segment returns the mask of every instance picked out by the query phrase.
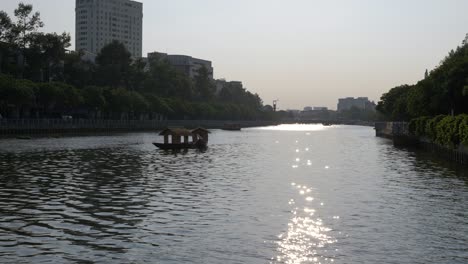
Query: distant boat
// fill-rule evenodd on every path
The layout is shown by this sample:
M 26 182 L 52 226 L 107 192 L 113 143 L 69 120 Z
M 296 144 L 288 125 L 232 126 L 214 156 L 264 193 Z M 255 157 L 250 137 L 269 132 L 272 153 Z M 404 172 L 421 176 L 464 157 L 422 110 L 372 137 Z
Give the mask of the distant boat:
M 30 140 L 33 138 L 26 136 L 19 136 L 17 137 L 16 138 L 16 139 L 23 140 Z
M 222 130 L 235 131 L 240 131 L 241 129 L 241 125 L 239 124 L 227 123 L 226 125 L 225 123 L 222 129 Z
M 322 123 L 323 126 L 332 126 L 332 124 L 330 123 Z
M 152 144 L 161 149 L 167 150 L 172 149 L 202 149 L 207 147 L 208 141 L 208 137 L 209 131 L 203 128 L 199 128 L 191 130 L 183 128 L 167 128 L 158 134 L 164 137 L 164 143 L 154 143 Z

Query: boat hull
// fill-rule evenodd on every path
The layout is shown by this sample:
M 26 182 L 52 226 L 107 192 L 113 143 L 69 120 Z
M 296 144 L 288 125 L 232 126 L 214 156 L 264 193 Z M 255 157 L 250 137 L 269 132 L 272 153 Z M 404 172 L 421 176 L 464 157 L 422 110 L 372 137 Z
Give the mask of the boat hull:
M 186 143 L 174 144 L 155 143 L 154 143 L 152 144 L 154 145 L 160 149 L 167 150 L 189 149 L 202 149 L 207 147 L 207 145 L 205 144 Z

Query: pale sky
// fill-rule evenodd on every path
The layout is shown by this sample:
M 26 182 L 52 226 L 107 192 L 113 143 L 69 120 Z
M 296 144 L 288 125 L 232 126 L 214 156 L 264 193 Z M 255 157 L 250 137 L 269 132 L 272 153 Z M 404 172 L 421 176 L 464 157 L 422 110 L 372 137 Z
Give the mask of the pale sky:
M 433 69 L 453 49 L 460 44 L 468 30 L 468 0 L 163 0 L 142 0 L 144 9 L 143 53 L 158 51 L 173 54 L 183 54 L 213 61 L 215 78 L 242 81 L 249 91 L 259 93 L 265 104 L 272 104 L 273 99 L 279 99 L 279 109 L 301 109 L 305 106 L 325 106 L 336 110 L 337 98 L 365 96 L 377 101 L 383 93 L 400 84 L 413 84 L 422 78 L 426 68 Z M 35 10 L 40 11 L 46 32 L 70 32 L 74 41 L 74 0 L 23 0 L 34 5 Z M 20 1 L 16 0 L 0 0 L 0 9 L 11 13 Z

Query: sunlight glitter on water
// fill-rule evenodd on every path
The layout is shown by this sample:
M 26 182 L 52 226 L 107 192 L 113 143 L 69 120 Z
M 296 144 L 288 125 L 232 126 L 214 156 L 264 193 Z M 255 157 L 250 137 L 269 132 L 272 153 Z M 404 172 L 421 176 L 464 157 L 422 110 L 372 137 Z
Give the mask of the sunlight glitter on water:
M 257 129 L 264 130 L 288 131 L 319 131 L 324 130 L 329 128 L 327 127 L 326 127 L 321 124 L 282 124 L 282 125 L 257 128 Z
M 337 242 L 337 240 L 328 233 L 333 230 L 326 226 L 322 219 L 318 218 L 313 218 L 317 210 L 308 205 L 301 208 L 291 199 L 289 204 L 292 208 L 291 212 L 292 216 L 288 224 L 288 229 L 285 233 L 278 235 L 279 240 L 278 245 L 279 254 L 275 260 L 278 263 L 296 264 L 303 263 L 329 263 L 334 262 L 333 257 L 325 256 L 322 251 L 326 246 Z M 291 186 L 296 189 L 301 196 L 312 191 L 305 185 L 299 185 L 293 182 Z M 315 199 L 309 196 L 303 200 L 310 204 Z M 323 206 L 323 202 L 318 205 Z M 338 220 L 338 217 L 333 218 Z

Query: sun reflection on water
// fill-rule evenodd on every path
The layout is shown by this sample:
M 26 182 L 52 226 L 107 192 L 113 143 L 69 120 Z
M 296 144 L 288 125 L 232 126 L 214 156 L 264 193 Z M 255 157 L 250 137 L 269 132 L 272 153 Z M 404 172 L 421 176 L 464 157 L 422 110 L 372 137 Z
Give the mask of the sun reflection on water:
M 324 216 L 323 211 L 326 207 L 324 202 L 317 195 L 314 188 L 310 185 L 293 182 L 290 185 L 295 191 L 297 195 L 289 200 L 288 203 L 290 210 L 290 218 L 285 231 L 277 236 L 277 256 L 271 260 L 271 263 L 284 263 L 288 264 L 305 263 L 335 263 L 337 250 L 334 245 L 337 241 L 333 231 L 329 225 L 334 223 L 326 223 L 327 219 L 333 221 L 339 221 L 339 216 Z M 291 150 L 294 154 L 293 161 L 290 165 L 299 174 L 313 169 L 326 171 L 332 168 L 329 164 L 318 165 L 321 161 L 316 161 L 311 158 L 311 150 L 301 138 L 293 138 L 291 142 L 293 147 Z M 319 125 L 296 125 L 282 125 L 274 127 L 261 128 L 264 129 L 290 131 L 305 131 L 307 136 L 316 131 L 324 130 L 329 128 Z
M 258 129 L 265 130 L 289 131 L 318 131 L 328 129 L 328 127 L 324 126 L 321 124 L 280 124 L 282 125 L 275 126 L 271 126 L 258 128 Z M 310 135 L 308 132 L 306 135 Z
M 288 228 L 286 232 L 278 235 L 279 242 L 277 242 L 279 255 L 270 263 L 285 263 L 289 264 L 310 263 L 334 263 L 334 250 L 330 249 L 328 254 L 329 246 L 337 242 L 335 238 L 330 235 L 331 228 L 327 227 L 321 218 L 316 216 L 317 210 L 314 206 L 320 207 L 324 205 L 323 201 L 313 204 L 314 198 L 308 195 L 304 200 L 304 205 L 301 209 L 300 205 L 304 195 L 313 191 L 308 186 L 299 184 L 292 182 L 291 186 L 298 191 L 302 198 L 297 201 L 292 199 L 288 202 L 291 207 L 291 218 L 288 224 Z M 339 216 L 334 216 L 333 219 L 339 219 Z

